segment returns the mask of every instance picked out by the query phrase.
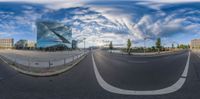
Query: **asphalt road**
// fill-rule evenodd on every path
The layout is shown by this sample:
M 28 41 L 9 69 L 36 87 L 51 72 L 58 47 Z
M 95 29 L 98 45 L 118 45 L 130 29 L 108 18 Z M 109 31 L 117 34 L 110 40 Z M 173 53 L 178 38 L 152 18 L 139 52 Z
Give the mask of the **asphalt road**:
M 160 95 L 126 95 L 113 93 L 108 91 L 99 84 L 102 83 L 98 81 L 97 76 L 94 70 L 94 65 L 92 57 L 92 52 L 90 52 L 87 57 L 83 60 L 76 66 L 70 70 L 64 73 L 55 76 L 49 77 L 34 77 L 25 75 L 17 72 L 8 66 L 0 59 L 0 99 L 199 99 L 200 97 L 200 57 L 199 57 L 193 53 L 191 53 L 189 65 L 189 70 L 184 85 L 177 91 L 171 93 Z M 150 57 L 138 57 L 122 55 L 117 55 L 104 52 L 98 50 L 93 52 L 95 64 L 102 78 L 109 84 L 117 88 L 128 90 L 135 90 L 139 91 L 154 90 L 162 89 L 173 85 L 179 79 L 180 79 L 186 65 L 188 56 L 188 52 L 184 52 L 182 53 L 169 55 Z
M 122 57 L 109 54 L 102 55 L 102 51 L 101 53 L 97 53 L 95 56 L 96 62 L 101 75 L 105 80 L 106 81 L 112 85 L 125 89 L 142 90 L 154 90 L 164 88 L 169 86 L 175 83 L 180 77 L 184 69 L 186 63 L 187 57 L 187 53 L 177 54 L 179 55 L 156 57 L 150 57 L 152 58 L 146 57 Z

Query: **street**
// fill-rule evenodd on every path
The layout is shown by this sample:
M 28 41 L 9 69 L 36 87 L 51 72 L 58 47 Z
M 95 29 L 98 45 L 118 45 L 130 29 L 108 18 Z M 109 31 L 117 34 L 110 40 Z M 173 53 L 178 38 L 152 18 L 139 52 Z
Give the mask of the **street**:
M 187 51 L 166 55 L 148 57 L 144 56 L 133 56 L 114 54 L 110 53 L 100 50 L 95 50 L 88 53 L 86 58 L 70 70 L 58 75 L 47 77 L 35 77 L 22 74 L 14 70 L 1 60 L 0 61 L 0 98 L 3 99 L 199 99 L 196 97 L 200 97 L 200 58 L 195 53 Z

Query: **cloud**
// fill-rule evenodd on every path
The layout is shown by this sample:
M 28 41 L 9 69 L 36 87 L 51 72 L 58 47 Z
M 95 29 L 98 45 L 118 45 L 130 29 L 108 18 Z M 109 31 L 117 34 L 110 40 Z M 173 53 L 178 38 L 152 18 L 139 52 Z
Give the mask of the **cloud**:
M 54 0 L 49 2 L 45 0 L 46 1 L 39 1 L 27 1 L 31 3 L 24 4 L 19 4 L 17 10 L 3 11 L 0 10 L 0 29 L 6 30 L 10 25 L 12 31 L 13 31 L 31 34 L 34 30 L 32 28 L 35 21 L 39 19 L 44 20 L 52 20 L 56 21 L 61 22 L 72 27 L 73 33 L 73 38 L 78 39 L 82 39 L 86 37 L 88 42 L 93 46 L 95 40 L 101 40 L 97 42 L 112 41 L 116 44 L 126 43 L 126 41 L 129 37 L 134 43 L 142 42 L 144 38 L 148 37 L 149 39 L 154 40 L 158 37 L 166 38 L 171 37 L 189 32 L 193 33 L 199 33 L 199 28 L 200 19 L 198 15 L 200 11 L 197 6 L 191 6 L 191 4 L 184 4 L 184 5 L 178 3 L 174 4 L 162 3 L 158 2 L 130 1 L 90 1 L 78 3 L 77 1 L 71 2 L 63 0 L 57 1 Z M 10 7 L 6 6 L 10 9 L 13 9 Z
M 169 3 L 174 3 L 187 2 L 199 2 L 199 0 L 145 0 L 148 1 L 156 2 Z

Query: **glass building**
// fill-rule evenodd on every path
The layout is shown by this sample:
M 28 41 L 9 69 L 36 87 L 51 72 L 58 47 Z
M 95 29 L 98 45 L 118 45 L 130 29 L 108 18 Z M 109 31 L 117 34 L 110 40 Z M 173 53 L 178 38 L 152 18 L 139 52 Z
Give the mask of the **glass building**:
M 72 49 L 76 49 L 77 47 L 77 41 L 76 40 L 72 40 Z
M 48 21 L 38 21 L 36 22 L 37 30 L 37 48 L 72 48 L 72 29 L 69 27 L 61 23 L 54 22 Z
M 27 40 L 22 39 L 18 41 L 15 43 L 15 48 L 18 49 L 23 49 L 27 47 Z

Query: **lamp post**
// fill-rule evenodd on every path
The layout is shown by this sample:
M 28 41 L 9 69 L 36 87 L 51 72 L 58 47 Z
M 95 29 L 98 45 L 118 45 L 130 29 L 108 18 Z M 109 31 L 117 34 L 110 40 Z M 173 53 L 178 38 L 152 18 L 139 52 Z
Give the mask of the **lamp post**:
M 146 52 L 146 37 L 144 37 L 144 55 Z
M 84 55 L 85 53 L 85 39 L 87 38 L 82 39 L 84 40 Z
M 151 38 L 149 36 L 145 36 L 144 39 L 144 55 L 146 52 L 146 40 Z

